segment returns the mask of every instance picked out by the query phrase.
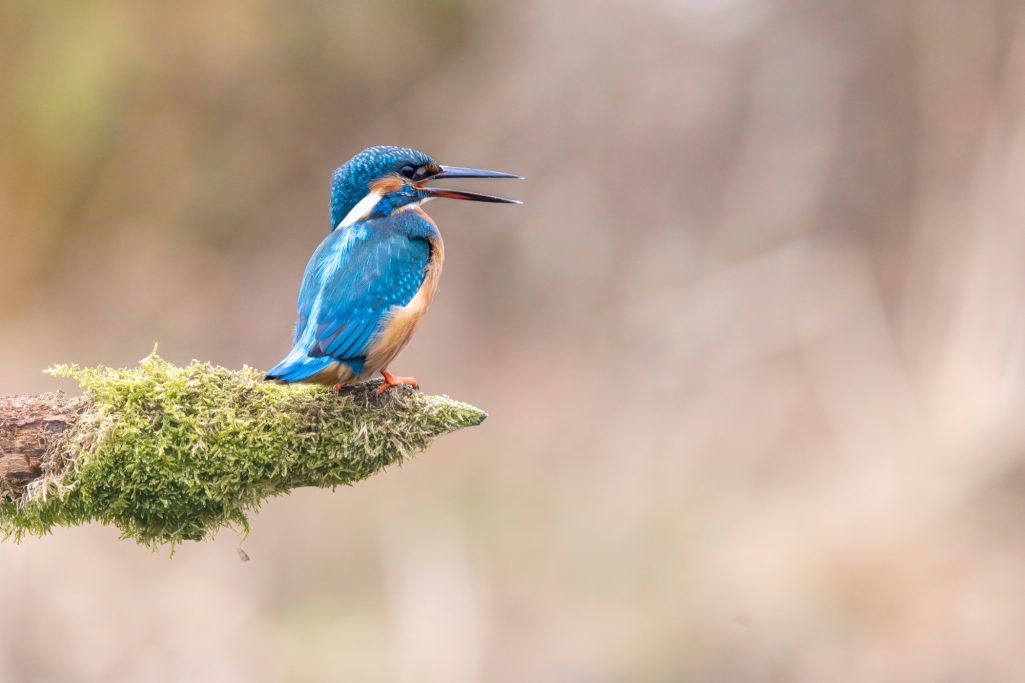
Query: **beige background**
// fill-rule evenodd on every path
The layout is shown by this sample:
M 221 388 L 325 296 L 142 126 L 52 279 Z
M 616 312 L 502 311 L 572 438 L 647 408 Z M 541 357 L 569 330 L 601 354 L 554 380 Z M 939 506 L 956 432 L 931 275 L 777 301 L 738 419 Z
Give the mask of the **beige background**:
M 488 186 L 526 199 L 524 207 L 434 203 L 449 253 L 442 288 L 425 326 L 392 369 L 491 411 L 483 427 L 444 438 L 428 455 L 347 491 L 304 491 L 269 503 L 255 519 L 242 564 L 235 533 L 181 548 L 173 560 L 121 541 L 112 528 L 78 528 L 0 548 L 0 681 L 1008 681 L 1020 679 L 1025 611 L 1025 17 L 1017 0 L 649 0 L 631 3 L 324 2 L 80 3 L 5 0 L 0 9 L 0 393 L 41 392 L 59 385 L 39 372 L 53 362 L 131 365 L 158 343 L 165 358 L 269 367 L 287 350 L 299 274 L 328 225 L 327 188 L 331 168 L 370 143 L 416 145 L 446 163 L 519 171 L 530 180 Z

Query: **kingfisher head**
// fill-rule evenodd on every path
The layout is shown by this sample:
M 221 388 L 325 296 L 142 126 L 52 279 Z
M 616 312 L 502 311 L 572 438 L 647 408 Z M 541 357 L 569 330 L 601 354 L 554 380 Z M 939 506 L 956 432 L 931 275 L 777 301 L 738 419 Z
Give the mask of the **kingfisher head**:
M 489 170 L 441 165 L 424 153 L 411 148 L 388 146 L 376 146 L 363 150 L 335 171 L 332 178 L 331 199 L 331 231 L 344 224 L 348 225 L 369 215 L 385 215 L 404 206 L 421 203 L 437 197 L 501 203 L 521 203 L 515 200 L 474 193 L 426 187 L 428 181 L 441 178 L 521 178 L 517 175 Z

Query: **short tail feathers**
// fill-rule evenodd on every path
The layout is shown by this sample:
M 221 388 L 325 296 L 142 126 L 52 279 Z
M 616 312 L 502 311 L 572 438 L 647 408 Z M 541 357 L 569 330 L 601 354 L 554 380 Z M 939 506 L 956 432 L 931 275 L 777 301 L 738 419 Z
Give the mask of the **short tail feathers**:
M 290 353 L 264 376 L 266 380 L 276 380 L 286 382 L 298 382 L 308 378 L 335 362 L 331 357 L 310 357 L 304 349 L 294 346 Z

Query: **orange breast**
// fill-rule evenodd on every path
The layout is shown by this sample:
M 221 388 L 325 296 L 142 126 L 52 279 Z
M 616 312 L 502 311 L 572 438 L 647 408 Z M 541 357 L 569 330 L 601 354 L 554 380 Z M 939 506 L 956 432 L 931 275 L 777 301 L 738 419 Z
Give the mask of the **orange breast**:
M 440 237 L 430 240 L 430 256 L 425 271 L 425 278 L 419 290 L 410 302 L 404 306 L 393 308 L 381 331 L 370 346 L 366 355 L 366 377 L 388 367 L 388 365 L 410 340 L 430 306 L 439 283 L 444 257 L 443 243 Z

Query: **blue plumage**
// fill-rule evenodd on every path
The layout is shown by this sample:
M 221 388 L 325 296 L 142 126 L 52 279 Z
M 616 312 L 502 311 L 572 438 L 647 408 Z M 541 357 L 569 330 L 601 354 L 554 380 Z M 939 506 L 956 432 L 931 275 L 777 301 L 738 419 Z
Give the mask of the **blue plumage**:
M 397 378 L 387 371 L 388 364 L 405 346 L 426 311 L 437 288 L 443 260 L 443 243 L 435 225 L 418 207 L 427 200 L 440 197 L 502 203 L 519 202 L 492 196 L 425 186 L 434 178 L 517 178 L 510 174 L 471 168 L 441 166 L 421 151 L 398 147 L 373 147 L 361 152 L 334 173 L 331 194 L 331 230 L 313 254 L 305 270 L 298 299 L 298 315 L 291 352 L 266 374 L 267 379 L 292 382 L 348 383 L 380 372 L 385 381 L 380 390 L 399 384 L 417 385 L 413 378 Z
M 422 285 L 430 256 L 429 238 L 437 235 L 436 227 L 417 212 L 403 211 L 361 221 L 330 233 L 316 250 L 305 271 L 298 300 L 298 319 L 293 350 L 280 364 L 267 373 L 269 378 L 292 382 L 307 379 L 336 361 L 347 364 L 354 375 L 362 375 L 368 349 L 392 308 L 409 304 Z
M 333 175 L 331 189 L 331 223 L 328 229 L 335 230 L 344 218 L 366 194 L 368 186 L 373 180 L 384 177 L 390 173 L 398 173 L 405 167 L 412 168 L 415 174 L 417 168 L 427 168 L 429 173 L 440 168 L 429 156 L 415 149 L 395 146 L 375 146 L 362 151 L 336 170 Z

